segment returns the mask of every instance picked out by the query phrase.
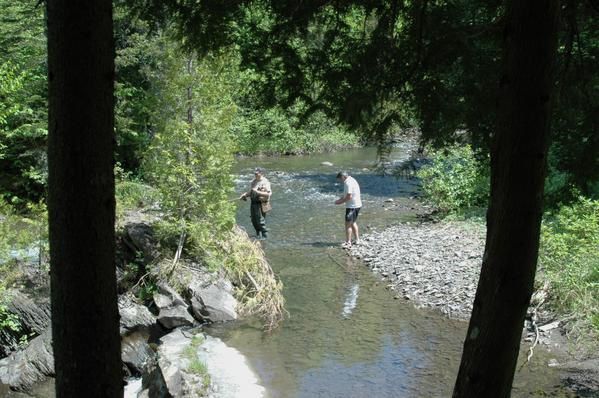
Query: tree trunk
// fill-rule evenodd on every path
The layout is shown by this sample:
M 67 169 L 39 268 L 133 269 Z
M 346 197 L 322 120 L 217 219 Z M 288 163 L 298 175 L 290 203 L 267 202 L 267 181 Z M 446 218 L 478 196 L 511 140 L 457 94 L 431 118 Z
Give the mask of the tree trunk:
M 58 397 L 121 397 L 123 393 L 120 354 L 119 320 L 114 260 L 115 250 L 114 225 L 115 209 L 113 163 L 114 137 L 113 91 L 114 71 L 114 49 L 112 27 L 112 5 L 110 0 L 83 1 L 71 0 L 48 0 L 49 135 L 48 139 L 49 189 L 48 200 L 51 267 L 52 329 L 56 377 L 56 392 Z
M 507 22 L 504 38 L 504 67 L 500 86 L 496 133 L 492 140 L 491 157 L 491 197 L 487 220 L 487 232 L 485 252 L 473 310 L 466 338 L 460 367 L 454 390 L 453 397 L 509 397 L 518 356 L 523 323 L 532 293 L 537 261 L 550 115 L 550 99 L 553 87 L 553 63 L 556 57 L 557 28 L 559 7 L 559 0 L 535 1 L 507 0 Z

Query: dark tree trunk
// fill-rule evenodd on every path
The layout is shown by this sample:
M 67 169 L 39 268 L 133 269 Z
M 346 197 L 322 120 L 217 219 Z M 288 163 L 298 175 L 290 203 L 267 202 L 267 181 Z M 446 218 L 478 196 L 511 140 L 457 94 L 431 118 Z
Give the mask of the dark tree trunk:
M 481 273 L 453 397 L 509 397 L 518 356 L 523 323 L 532 292 L 537 260 L 550 114 L 550 99 L 553 87 L 553 62 L 555 61 L 559 0 L 535 1 L 507 0 L 507 22 L 504 39 L 504 65 L 499 96 L 496 133 L 492 140 L 491 185 L 491 199 L 488 214 L 486 244 Z
M 112 5 L 110 0 L 83 1 L 73 0 L 48 0 L 49 134 L 48 142 L 49 192 L 48 196 L 51 267 L 52 326 L 56 376 L 57 397 L 119 397 L 123 394 L 121 370 L 119 324 L 114 258 L 115 249 L 114 230 L 115 205 L 113 167 L 114 131 L 113 111 L 114 49 L 112 27 Z

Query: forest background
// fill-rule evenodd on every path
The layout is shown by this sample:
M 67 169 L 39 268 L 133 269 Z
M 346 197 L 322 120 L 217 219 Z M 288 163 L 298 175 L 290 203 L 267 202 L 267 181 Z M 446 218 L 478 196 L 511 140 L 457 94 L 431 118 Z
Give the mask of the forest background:
M 474 1 L 447 8 L 444 2 L 429 4 L 427 28 L 394 18 L 391 23 L 359 6 L 348 6 L 345 10 L 327 9 L 294 40 L 287 31 L 273 47 L 273 32 L 279 27 L 267 3 L 257 3 L 225 18 L 229 44 L 214 51 L 184 34 L 176 15 L 135 1 L 115 1 L 114 20 L 116 47 L 116 138 L 117 214 L 139 205 L 171 208 L 164 238 L 176 241 L 180 230 L 196 231 L 193 247 L 214 248 L 234 223 L 234 207 L 228 200 L 234 187 L 230 171 L 235 155 L 296 154 L 370 144 L 383 145 L 402 129 L 417 128 L 433 153 L 434 163 L 420 172 L 426 196 L 446 215 L 453 217 L 480 217 L 486 208 L 489 192 L 489 143 L 495 119 L 493 89 L 500 65 L 501 9 Z M 571 318 L 571 329 L 577 338 L 596 338 L 599 332 L 599 260 L 596 255 L 599 244 L 599 97 L 599 29 L 596 9 L 591 1 L 563 1 L 560 25 L 555 102 L 545 190 L 545 208 L 537 288 L 546 290 L 553 308 Z M 0 272 L 11 276 L 13 260 L 36 247 L 39 258 L 47 254 L 47 223 L 45 207 L 47 172 L 47 56 L 44 8 L 35 1 L 0 0 L 0 170 Z M 18 328 L 18 322 L 0 301 L 0 327 Z M 11 277 L 2 277 L 0 295 L 10 285 Z M 357 62 L 357 55 L 371 54 L 370 62 Z M 216 226 L 203 236 L 198 225 Z

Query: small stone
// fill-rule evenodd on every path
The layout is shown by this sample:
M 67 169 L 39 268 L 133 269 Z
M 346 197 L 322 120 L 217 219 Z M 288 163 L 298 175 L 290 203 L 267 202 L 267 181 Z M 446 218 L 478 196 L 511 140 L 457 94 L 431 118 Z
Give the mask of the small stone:
M 558 327 L 560 323 L 560 321 L 556 321 L 539 327 L 539 330 L 543 332 L 546 332 L 554 329 Z

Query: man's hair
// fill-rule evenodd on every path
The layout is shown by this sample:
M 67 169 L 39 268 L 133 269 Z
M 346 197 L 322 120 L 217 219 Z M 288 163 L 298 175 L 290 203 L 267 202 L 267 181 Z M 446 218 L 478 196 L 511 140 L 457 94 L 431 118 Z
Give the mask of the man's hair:
M 336 178 L 348 177 L 350 175 L 345 171 L 341 171 L 337 174 Z
M 264 169 L 261 167 L 256 167 L 254 171 L 256 173 L 264 174 Z

